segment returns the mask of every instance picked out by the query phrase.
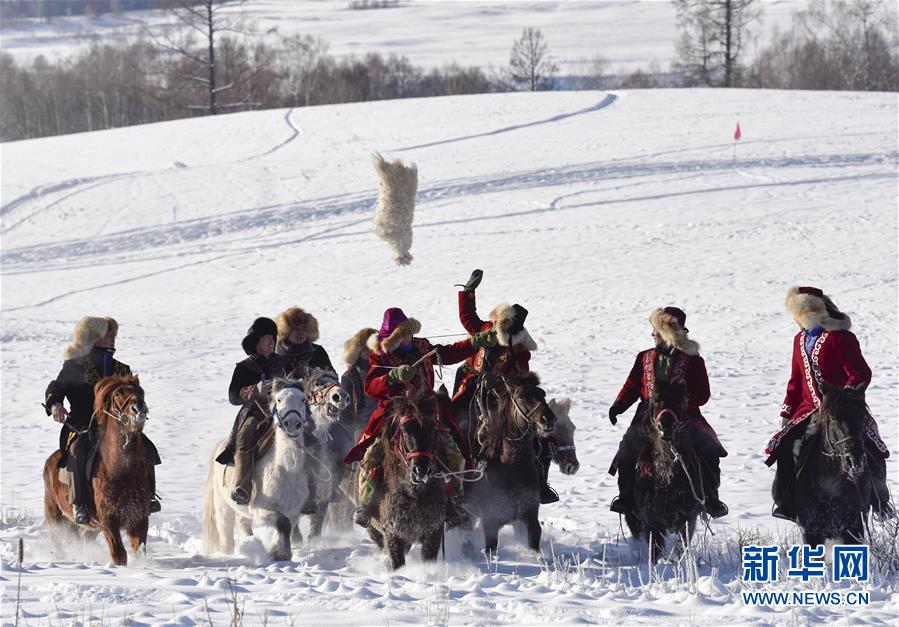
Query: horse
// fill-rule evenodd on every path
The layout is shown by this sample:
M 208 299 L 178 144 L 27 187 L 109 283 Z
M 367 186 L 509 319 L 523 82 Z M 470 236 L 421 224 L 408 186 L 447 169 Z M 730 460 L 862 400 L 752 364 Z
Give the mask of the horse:
M 625 520 L 634 538 L 650 542 L 650 557 L 655 564 L 664 552 L 667 534 L 678 531 L 685 546 L 689 544 L 695 528 L 697 518 L 704 510 L 704 496 L 708 479 L 703 478 L 703 463 L 692 442 L 691 433 L 686 420 L 687 401 L 685 385 L 656 380 L 640 426 L 640 435 L 649 443 L 638 457 L 633 490 L 635 506 L 633 512 L 625 515 Z
M 91 521 L 86 525 L 77 525 L 73 519 L 73 506 L 68 502 L 69 486 L 60 481 L 58 463 L 62 453 L 58 449 L 46 460 L 43 471 L 45 489 L 44 508 L 45 519 L 50 526 L 65 525 L 66 520 L 84 539 L 102 532 L 107 542 L 113 563 L 119 565 L 127 565 L 127 553 L 121 535 L 121 528 L 125 529 L 135 556 L 146 547 L 151 492 L 149 486 L 149 473 L 153 470 L 147 459 L 141 434 L 148 417 L 144 392 L 136 375 L 116 376 L 101 378 L 94 386 L 95 399 L 92 420 L 96 425 L 95 433 L 86 432 L 79 437 L 94 437 L 97 448 L 93 475 L 91 480 L 93 501 L 89 506 Z
M 858 544 L 863 542 L 865 520 L 872 503 L 873 479 L 865 441 L 865 421 L 869 412 L 862 395 L 836 388 L 825 390 L 819 410 L 812 418 L 795 451 L 796 480 L 793 495 L 798 523 L 802 531 L 805 544 L 818 545 L 829 539 L 835 539 L 842 544 Z
M 437 418 L 437 406 L 433 399 L 413 401 L 398 396 L 393 401 L 383 435 L 374 446 L 382 446 L 383 461 L 382 468 L 384 490 L 368 528 L 369 535 L 379 548 L 386 551 L 393 570 L 405 565 L 405 555 L 413 543 L 422 543 L 422 558 L 426 561 L 436 561 L 443 532 L 448 497 L 438 467 L 438 450 L 441 441 Z
M 319 448 L 314 457 L 310 472 L 316 484 L 315 496 L 316 512 L 310 515 L 311 521 L 309 536 L 312 538 L 320 536 L 331 502 L 342 502 L 347 500 L 340 487 L 347 470 L 343 460 L 355 442 L 351 435 L 339 421 L 341 412 L 350 404 L 349 394 L 340 387 L 337 377 L 332 372 L 320 369 L 314 369 L 305 378 L 305 390 L 312 417 L 315 422 L 315 437 L 319 444 Z M 294 532 L 294 538 L 300 541 L 302 537 L 298 528 Z M 343 508 L 347 523 L 351 509 Z
M 478 514 L 483 529 L 486 552 L 493 553 L 498 549 L 498 533 L 503 526 L 520 521 L 525 525 L 528 547 L 538 553 L 542 531 L 538 518 L 541 480 L 536 451 L 536 438 L 549 436 L 554 430 L 556 418 L 549 406 L 536 373 L 529 373 L 522 377 L 509 378 L 489 373 L 482 375 L 478 385 L 473 422 L 477 425 L 474 450 L 479 451 L 476 456 L 484 472 L 484 476 L 469 487 L 469 501 Z
M 254 524 L 273 527 L 277 533 L 274 543 L 267 550 L 275 561 L 288 560 L 291 556 L 290 536 L 299 518 L 301 509 L 309 494 L 306 472 L 307 449 L 315 443 L 314 429 L 315 425 L 308 413 L 303 380 L 276 378 L 264 385 L 269 400 L 266 414 L 274 421 L 274 434 L 272 443 L 264 453 L 255 459 L 252 492 L 248 505 L 239 505 L 230 498 L 233 470 L 214 461 L 227 443 L 227 438 L 217 444 L 210 459 L 204 497 L 203 520 L 204 545 L 206 553 L 232 553 L 234 549 L 234 530 L 237 525 L 242 536 L 252 536 Z
M 550 446 L 553 460 L 559 467 L 562 473 L 566 475 L 573 475 L 577 473 L 580 465 L 576 453 L 576 447 L 574 441 L 574 432 L 576 428 L 569 415 L 571 404 L 571 398 L 564 398 L 560 399 L 550 399 L 549 404 L 550 411 L 556 416 L 555 428 Z

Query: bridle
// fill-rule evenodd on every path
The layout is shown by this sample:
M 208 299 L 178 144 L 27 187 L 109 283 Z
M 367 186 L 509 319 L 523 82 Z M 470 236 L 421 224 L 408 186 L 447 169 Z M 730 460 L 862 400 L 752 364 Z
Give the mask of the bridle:
M 673 418 L 674 424 L 674 428 L 672 434 L 673 437 L 677 436 L 684 427 L 686 423 L 677 412 L 670 408 L 664 408 L 655 415 L 654 421 L 659 429 L 662 419 L 665 415 L 669 415 Z
M 143 400 L 138 398 L 134 393 L 129 393 L 127 397 L 121 404 L 117 404 L 116 400 L 121 387 L 110 393 L 110 410 L 104 410 L 104 413 L 126 427 L 135 426 L 142 426 L 148 419 L 148 410 Z M 136 397 L 138 402 L 131 404 L 128 411 L 124 410 Z
M 328 398 L 332 390 L 336 388 L 341 389 L 338 383 L 331 383 L 310 389 L 307 397 L 309 400 L 310 404 L 318 406 L 325 406 L 328 415 L 332 416 L 337 412 L 337 408 L 329 403 Z
M 432 463 L 436 460 L 437 452 L 438 438 L 434 437 L 432 443 L 431 449 L 427 451 L 419 450 L 415 450 L 411 451 L 407 449 L 403 436 L 403 427 L 413 421 L 421 423 L 420 417 L 413 415 L 406 415 L 401 418 L 397 427 L 392 436 L 392 443 L 395 453 L 402 458 L 408 469 L 414 459 L 422 457 Z M 410 477 L 413 482 L 416 482 L 415 475 L 410 472 Z

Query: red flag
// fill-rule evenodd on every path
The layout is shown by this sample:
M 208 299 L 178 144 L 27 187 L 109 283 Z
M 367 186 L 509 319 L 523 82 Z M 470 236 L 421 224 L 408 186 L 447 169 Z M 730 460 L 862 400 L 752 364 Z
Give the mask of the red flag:
M 734 133 L 734 140 L 736 141 L 740 140 L 742 135 L 741 132 L 740 124 L 738 122 Z

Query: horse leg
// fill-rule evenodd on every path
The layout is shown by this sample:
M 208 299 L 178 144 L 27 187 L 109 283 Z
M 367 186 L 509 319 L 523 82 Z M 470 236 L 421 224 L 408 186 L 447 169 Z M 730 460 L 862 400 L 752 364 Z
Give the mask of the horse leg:
M 848 525 L 842 534 L 842 544 L 851 545 L 864 544 L 864 525 L 862 517 L 865 514 L 860 514 L 850 525 Z
M 388 554 L 391 561 L 391 567 L 395 570 L 405 565 L 405 561 L 406 543 L 396 535 L 388 534 L 385 538 L 385 543 Z
M 109 547 L 111 557 L 114 564 L 120 566 L 127 565 L 127 552 L 121 537 L 119 524 L 118 520 L 109 518 L 103 521 L 101 528 Z
M 293 526 L 288 518 L 280 513 L 275 512 L 271 515 L 274 517 L 274 524 L 277 534 L 277 539 L 270 553 L 272 557 L 275 561 L 283 561 L 290 560 L 291 556 L 291 549 L 290 538 Z
M 298 545 L 302 544 L 304 539 L 302 532 L 300 528 L 299 521 L 297 523 L 293 528 L 290 538 L 291 546 Z
M 132 549 L 136 557 L 140 551 L 141 547 L 143 547 L 143 553 L 146 554 L 146 543 L 148 531 L 148 518 L 147 518 L 140 521 L 127 529 L 127 534 L 129 537 Z
M 311 525 L 309 534 L 311 538 L 317 537 L 321 535 L 325 518 L 328 508 L 328 501 L 319 501 L 317 504 L 317 508 L 316 513 L 311 516 Z
M 655 529 L 650 530 L 648 535 L 649 541 L 650 559 L 653 564 L 657 563 L 660 558 L 664 555 L 665 547 L 665 541 L 666 535 L 664 531 L 665 530 Z
M 825 543 L 826 539 L 824 535 L 820 533 L 816 533 L 803 530 L 803 535 L 804 543 L 810 546 L 816 547 Z
M 536 552 L 540 552 L 540 542 L 542 533 L 542 529 L 538 517 L 539 506 L 534 506 L 527 509 L 524 513 L 523 517 L 527 531 L 528 545 L 531 550 Z
M 488 554 L 488 558 L 495 554 L 498 548 L 498 536 L 500 525 L 495 519 L 483 519 L 482 523 L 485 545 L 485 550 Z
M 425 538 L 422 544 L 422 557 L 424 561 L 436 561 L 440 548 L 441 540 L 443 536 L 443 528 L 439 527 L 435 531 Z
M 382 533 L 370 525 L 368 528 L 368 532 L 369 536 L 376 545 L 382 550 L 384 549 L 384 537 Z

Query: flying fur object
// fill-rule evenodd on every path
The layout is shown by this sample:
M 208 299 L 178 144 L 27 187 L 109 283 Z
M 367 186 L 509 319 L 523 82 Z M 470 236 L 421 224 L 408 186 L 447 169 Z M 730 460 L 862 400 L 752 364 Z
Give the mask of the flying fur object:
M 379 194 L 374 213 L 373 229 L 376 235 L 388 245 L 393 253 L 396 264 L 404 266 L 409 265 L 413 258 L 410 252 L 412 241 L 412 228 L 418 179 L 417 166 L 413 163 L 407 165 L 400 160 L 386 160 L 380 153 L 374 152 L 373 163 L 379 178 Z

